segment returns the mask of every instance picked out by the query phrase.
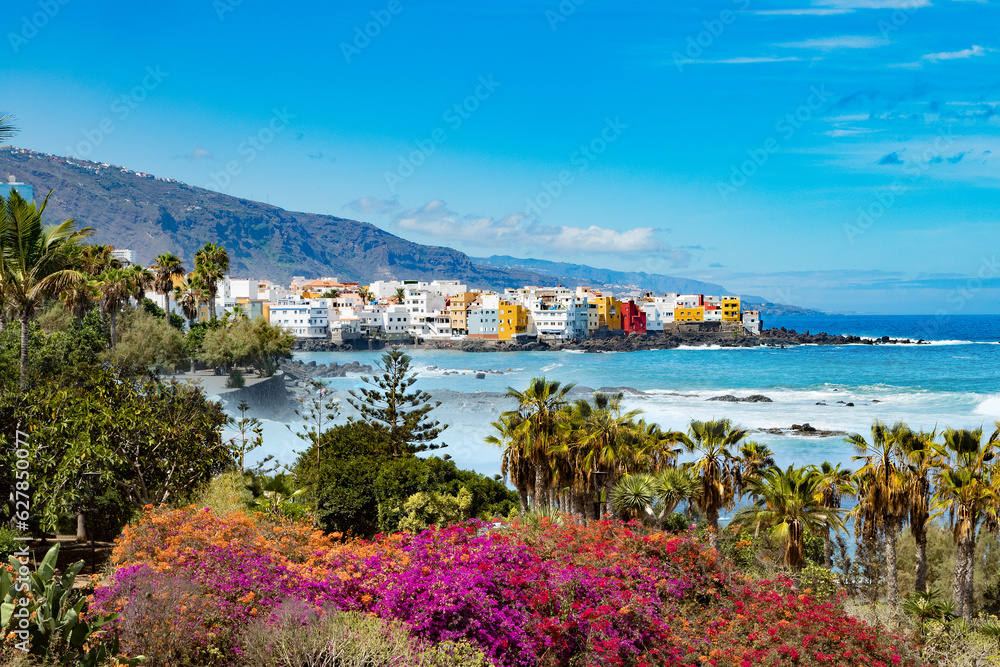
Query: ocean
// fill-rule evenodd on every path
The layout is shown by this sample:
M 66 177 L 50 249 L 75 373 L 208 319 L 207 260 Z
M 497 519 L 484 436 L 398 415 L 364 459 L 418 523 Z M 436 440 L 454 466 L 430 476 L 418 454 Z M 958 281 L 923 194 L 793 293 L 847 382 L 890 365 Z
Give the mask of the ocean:
M 914 428 L 930 429 L 983 427 L 991 433 L 1000 412 L 1000 316 L 969 316 L 938 318 L 934 316 L 816 316 L 772 317 L 764 325 L 805 332 L 930 340 L 928 345 L 797 346 L 784 348 L 693 348 L 600 354 L 572 352 L 482 353 L 419 349 L 411 352 L 418 380 L 415 386 L 437 394 L 443 404 L 431 414 L 448 427 L 440 439 L 457 464 L 491 476 L 499 472 L 501 452 L 483 441 L 492 431 L 491 423 L 512 404 L 495 395 L 509 386 L 523 389 L 534 376 L 594 388 L 631 387 L 644 393 L 626 396 L 625 407 L 644 410 L 643 418 L 672 430 L 685 429 L 691 419 L 728 418 L 749 429 L 784 428 L 807 422 L 817 429 L 869 433 L 873 420 L 904 421 Z M 770 446 L 780 467 L 830 461 L 852 467 L 853 450 L 840 436 L 816 437 L 755 432 L 749 437 Z M 273 454 L 279 462 L 292 463 L 303 445 L 282 423 L 265 423 L 265 446 L 255 455 Z M 302 361 L 377 363 L 380 352 L 300 353 L 295 356 Z M 360 385 L 360 376 L 326 380 L 349 414 L 347 391 Z M 725 403 L 706 400 L 726 393 L 741 397 L 760 393 L 772 399 L 772 403 Z M 475 378 L 478 371 L 487 372 L 484 379 Z

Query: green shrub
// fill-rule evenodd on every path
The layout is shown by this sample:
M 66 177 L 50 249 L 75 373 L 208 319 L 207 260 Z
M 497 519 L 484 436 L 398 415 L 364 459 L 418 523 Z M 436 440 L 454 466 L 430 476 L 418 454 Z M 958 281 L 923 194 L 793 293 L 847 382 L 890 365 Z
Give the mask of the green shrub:
M 419 667 L 421 663 L 420 648 L 410 637 L 404 625 L 353 612 L 341 613 L 333 610 L 318 612 L 313 607 L 302 602 L 284 604 L 268 619 L 263 619 L 247 628 L 242 638 L 243 656 L 240 664 L 250 667 L 298 667 L 302 665 L 335 665 L 339 667 L 372 667 L 386 665 L 397 667 Z M 437 663 L 444 667 L 477 663 L 443 662 Z
M 218 516 L 225 516 L 238 511 L 246 511 L 253 499 L 251 491 L 247 487 L 247 480 L 244 475 L 235 471 L 221 474 L 210 481 L 194 498 L 194 504 L 200 507 L 208 508 Z
M 6 563 L 10 555 L 14 553 L 22 544 L 14 539 L 21 534 L 5 526 L 0 528 L 0 563 Z
M 800 589 L 810 589 L 812 596 L 819 600 L 823 601 L 832 600 L 837 594 L 838 589 L 836 577 L 828 568 L 810 564 L 803 569 L 800 575 Z
M 481 650 L 474 646 L 465 642 L 442 642 L 424 651 L 422 655 L 422 667 L 491 667 L 491 664 Z
M 245 380 L 242 371 L 237 368 L 233 368 L 226 383 L 226 388 L 243 388 L 245 385 Z
M 682 513 L 674 512 L 666 517 L 661 524 L 664 531 L 676 533 L 687 531 L 691 525 L 691 521 Z
M 88 533 L 92 531 L 95 539 L 99 541 L 110 542 L 117 538 L 136 515 L 141 513 L 132 504 L 121 496 L 116 488 L 110 488 L 94 498 L 94 510 L 88 518 Z

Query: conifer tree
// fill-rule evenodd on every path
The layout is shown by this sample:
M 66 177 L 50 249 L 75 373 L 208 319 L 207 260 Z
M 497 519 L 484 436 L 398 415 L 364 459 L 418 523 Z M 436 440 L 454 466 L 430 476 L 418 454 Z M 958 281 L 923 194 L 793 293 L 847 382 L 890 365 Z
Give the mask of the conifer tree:
M 411 455 L 419 452 L 437 449 L 445 445 L 428 444 L 448 427 L 432 420 L 427 416 L 433 409 L 441 405 L 440 401 L 434 403 L 429 392 L 410 389 L 416 381 L 416 373 L 410 373 L 411 358 L 400 350 L 394 349 L 382 355 L 382 364 L 378 367 L 382 374 L 361 379 L 370 387 L 349 391 L 354 400 L 348 402 L 360 413 L 362 420 L 381 429 L 387 434 L 394 456 Z

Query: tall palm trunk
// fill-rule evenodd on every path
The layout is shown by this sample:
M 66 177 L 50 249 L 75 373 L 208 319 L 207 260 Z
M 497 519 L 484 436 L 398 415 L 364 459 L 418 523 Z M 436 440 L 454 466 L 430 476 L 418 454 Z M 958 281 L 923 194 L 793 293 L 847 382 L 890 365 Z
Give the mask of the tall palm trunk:
M 28 380 L 28 369 L 29 357 L 28 353 L 29 345 L 29 328 L 30 320 L 28 310 L 23 310 L 20 316 L 21 333 L 20 366 L 20 387 L 22 390 L 27 388 Z
M 956 564 L 953 582 L 953 600 L 960 615 L 967 621 L 971 621 L 973 604 L 972 591 L 975 544 L 974 535 L 963 533 L 960 537 L 956 551 Z
M 605 505 L 607 515 L 613 520 L 617 520 L 619 517 L 614 505 L 611 501 L 615 481 L 613 473 L 610 473 L 605 476 Z
M 165 291 L 165 322 L 169 325 L 171 320 L 170 315 L 170 293 Z
M 921 592 L 926 592 L 927 588 L 927 551 L 926 553 L 927 542 L 926 525 L 918 526 L 914 524 L 911 528 L 915 541 L 915 590 Z
M 535 478 L 533 500 L 533 510 L 538 511 L 543 510 L 546 502 L 546 497 L 548 470 L 545 464 L 536 463 L 534 466 L 535 470 Z
M 785 564 L 791 568 L 794 572 L 800 572 L 803 567 L 805 562 L 804 555 L 804 539 L 803 528 L 800 522 L 796 521 L 792 521 L 789 525 L 788 542 L 786 547 Z
M 885 556 L 887 568 L 886 579 L 887 577 L 887 601 L 891 607 L 895 607 L 898 602 L 898 575 L 897 552 L 897 538 L 900 522 L 898 518 L 890 517 L 886 519 L 885 530 Z
M 518 488 L 518 493 L 520 505 L 520 510 L 521 514 L 526 514 L 529 508 L 528 499 L 528 491 L 526 486 L 522 486 Z
M 117 311 L 113 309 L 110 313 L 111 339 L 111 346 L 115 347 L 117 343 Z

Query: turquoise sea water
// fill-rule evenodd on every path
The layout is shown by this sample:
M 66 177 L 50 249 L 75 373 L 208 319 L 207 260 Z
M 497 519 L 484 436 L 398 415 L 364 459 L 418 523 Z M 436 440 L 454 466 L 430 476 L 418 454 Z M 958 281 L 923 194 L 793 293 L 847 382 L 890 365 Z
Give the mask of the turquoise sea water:
M 781 427 L 807 422 L 819 429 L 868 433 L 873 419 L 902 420 L 917 428 L 992 427 L 1000 411 L 1000 316 L 910 317 L 772 317 L 765 325 L 813 332 L 919 338 L 934 341 L 928 345 L 830 346 L 801 346 L 782 349 L 717 349 L 695 348 L 608 354 L 587 354 L 570 352 L 473 354 L 454 351 L 413 350 L 411 354 L 419 374 L 417 386 L 431 391 L 448 389 L 465 395 L 447 394 L 435 417 L 450 426 L 442 438 L 458 465 L 491 475 L 499 472 L 499 451 L 482 443 L 492 422 L 510 405 L 488 393 L 505 391 L 508 386 L 523 388 L 532 377 L 542 376 L 589 387 L 632 387 L 646 393 L 626 398 L 626 407 L 644 409 L 646 419 L 672 429 L 683 429 L 690 420 L 727 417 L 751 429 Z M 851 465 L 852 450 L 838 437 L 820 438 L 756 433 L 751 436 L 774 449 L 778 465 L 817 463 L 827 460 Z M 266 451 L 289 463 L 300 444 L 282 424 L 268 423 Z M 303 361 L 376 363 L 380 353 L 303 353 L 296 356 Z M 742 395 L 765 394 L 774 402 L 753 404 L 712 402 L 705 399 L 724 394 Z M 346 400 L 346 391 L 361 384 L 359 376 L 328 380 L 331 389 Z M 476 380 L 475 371 L 503 371 Z

